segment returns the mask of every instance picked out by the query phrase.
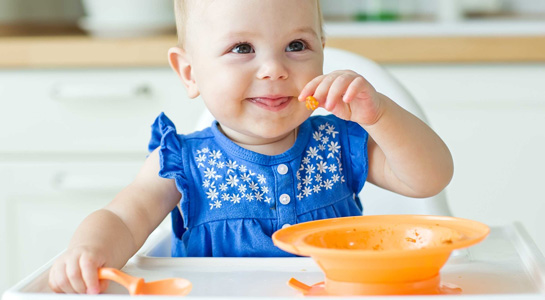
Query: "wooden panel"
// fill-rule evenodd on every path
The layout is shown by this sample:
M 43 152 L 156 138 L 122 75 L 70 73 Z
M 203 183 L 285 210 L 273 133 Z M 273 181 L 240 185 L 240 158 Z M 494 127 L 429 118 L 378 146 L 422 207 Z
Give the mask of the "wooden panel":
M 176 44 L 176 38 L 172 36 L 124 39 L 101 39 L 77 35 L 58 37 L 10 37 L 0 38 L 0 67 L 11 68 L 20 67 L 39 68 L 62 67 L 125 67 L 148 66 L 167 66 L 167 50 Z M 449 63 L 472 62 L 545 62 L 545 36 L 526 36 L 524 37 L 418 37 L 404 38 L 400 37 L 378 38 L 328 38 L 327 46 L 353 51 L 381 63 Z
M 384 63 L 430 63 L 479 62 L 520 62 L 545 61 L 545 36 L 533 37 L 447 37 L 443 38 L 437 37 L 395 38 L 331 38 L 326 41 L 326 45 L 349 50 L 360 54 L 376 61 Z
M 7 67 L 111 67 L 124 66 L 128 67 L 137 66 L 167 66 L 167 50 L 177 42 L 175 36 L 132 39 L 101 39 L 82 36 L 71 36 L 69 37 L 10 38 L 0 39 L 0 66 Z

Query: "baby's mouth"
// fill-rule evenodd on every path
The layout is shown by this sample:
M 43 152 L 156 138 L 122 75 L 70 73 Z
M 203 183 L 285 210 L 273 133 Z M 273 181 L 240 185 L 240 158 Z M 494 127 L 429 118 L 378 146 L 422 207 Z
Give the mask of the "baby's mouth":
M 293 97 L 289 96 L 284 96 L 282 97 L 259 97 L 247 98 L 248 101 L 257 105 L 262 108 L 273 111 L 277 111 L 281 110 L 286 107 L 289 104 Z

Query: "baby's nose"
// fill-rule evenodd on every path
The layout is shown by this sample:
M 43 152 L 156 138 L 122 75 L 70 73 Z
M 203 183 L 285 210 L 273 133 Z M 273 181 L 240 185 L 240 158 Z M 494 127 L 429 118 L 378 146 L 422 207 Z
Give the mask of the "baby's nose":
M 277 58 L 270 58 L 263 62 L 259 69 L 256 76 L 260 79 L 278 80 L 283 79 L 288 79 L 288 70 L 282 60 Z

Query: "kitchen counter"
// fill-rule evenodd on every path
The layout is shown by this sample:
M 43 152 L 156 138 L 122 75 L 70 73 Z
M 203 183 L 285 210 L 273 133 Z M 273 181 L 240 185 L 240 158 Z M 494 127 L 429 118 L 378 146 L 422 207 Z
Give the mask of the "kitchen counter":
M 484 62 L 545 62 L 545 22 L 499 23 L 477 23 L 443 24 L 424 23 L 396 24 L 326 23 L 327 46 L 345 49 L 362 55 L 381 63 L 461 63 Z M 10 36 L 0 37 L 0 68 L 40 68 L 117 67 L 156 66 L 167 66 L 167 49 L 176 44 L 176 37 L 172 35 L 142 38 L 114 39 L 102 39 L 72 32 L 68 35 L 40 36 Z

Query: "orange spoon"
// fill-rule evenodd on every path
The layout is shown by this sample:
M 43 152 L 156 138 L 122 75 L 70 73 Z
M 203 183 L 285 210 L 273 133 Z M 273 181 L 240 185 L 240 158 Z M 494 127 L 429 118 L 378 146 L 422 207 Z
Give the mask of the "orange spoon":
M 160 280 L 146 283 L 143 278 L 134 277 L 113 268 L 100 268 L 98 274 L 99 279 L 112 280 L 124 286 L 128 290 L 130 295 L 173 295 L 182 296 L 186 295 L 191 291 L 192 285 L 188 280 L 181 278 L 173 278 Z

